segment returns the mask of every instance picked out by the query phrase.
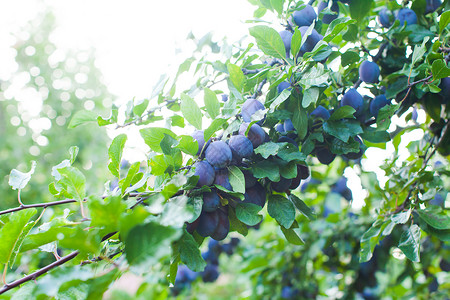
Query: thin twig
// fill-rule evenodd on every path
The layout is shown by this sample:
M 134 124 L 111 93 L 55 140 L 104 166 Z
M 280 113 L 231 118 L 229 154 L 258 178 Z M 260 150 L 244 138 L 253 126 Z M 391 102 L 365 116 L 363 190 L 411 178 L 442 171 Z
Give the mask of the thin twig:
M 61 258 L 61 259 L 54 262 L 28 275 L 22 278 L 11 283 L 5 285 L 1 288 L 0 289 L 0 295 L 24 283 L 29 281 L 34 280 L 38 277 L 59 266 L 71 260 L 76 257 L 79 253 L 79 251 L 78 250 L 73 252 L 68 255 Z
M 51 202 L 43 203 L 32 204 L 26 205 L 22 205 L 18 207 L 13 208 L 2 211 L 0 211 L 0 215 L 11 213 L 17 211 L 23 210 L 25 209 L 36 208 L 40 207 L 45 208 L 52 206 L 60 205 L 64 204 L 77 202 L 77 200 L 73 199 L 66 199 L 64 200 Z

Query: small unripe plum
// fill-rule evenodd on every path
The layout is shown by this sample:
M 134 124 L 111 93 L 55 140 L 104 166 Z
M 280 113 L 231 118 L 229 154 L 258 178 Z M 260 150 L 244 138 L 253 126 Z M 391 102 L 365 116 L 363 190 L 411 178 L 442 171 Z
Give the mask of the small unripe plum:
M 305 42 L 302 46 L 299 52 L 299 56 L 303 56 L 306 52 L 311 52 L 319 41 L 323 39 L 323 36 L 318 33 L 314 28 L 311 33 L 307 38 Z M 299 28 L 299 30 L 302 36 L 303 37 L 306 33 L 309 27 L 308 26 L 304 26 Z
M 388 100 L 384 94 L 383 94 L 374 98 L 370 103 L 369 108 L 370 114 L 374 116 L 375 117 L 377 117 L 378 114 L 380 109 L 385 106 L 388 105 L 390 105 L 390 100 Z
M 287 131 L 295 131 L 294 125 L 293 124 L 291 120 L 290 119 L 286 119 L 284 122 L 284 130 Z
M 229 97 L 228 96 L 227 94 L 223 94 L 221 95 L 221 99 L 223 102 L 227 102 Z
M 242 117 L 245 123 L 246 122 L 251 122 L 251 116 L 256 112 L 259 110 L 264 110 L 265 108 L 263 104 L 256 99 L 252 98 L 250 98 L 246 100 L 242 106 L 241 111 Z
M 248 132 L 247 138 L 251 141 L 252 144 L 254 149 L 258 147 L 260 145 L 265 142 L 266 136 L 266 132 L 257 124 L 253 124 Z M 240 125 L 239 133 L 240 135 L 244 135 L 245 137 L 245 133 L 249 125 L 249 123 L 244 123 Z
M 198 148 L 197 155 L 200 155 L 201 152 L 204 147 L 205 146 L 205 149 L 207 148 L 211 141 L 209 139 L 208 141 L 206 145 L 206 147 L 205 145 L 204 134 L 204 132 L 200 130 L 194 131 L 191 136 L 192 136 L 194 140 L 196 140 L 198 144 Z M 204 150 L 203 153 L 204 155 Z
M 328 24 L 329 24 L 338 17 L 339 11 L 339 7 L 338 3 L 333 1 L 330 9 L 337 14 L 324 14 L 322 20 L 323 23 Z M 319 13 L 328 6 L 328 2 L 326 1 L 321 1 L 318 6 L 318 9 Z
M 427 14 L 435 11 L 441 6 L 442 2 L 441 0 L 426 0 L 426 9 L 425 13 Z
M 314 9 L 311 5 L 307 4 L 303 9 L 295 11 L 292 15 L 293 20 L 297 26 L 301 27 L 302 26 L 310 26 L 317 17 L 317 15 Z
M 219 273 L 217 265 L 207 264 L 203 272 L 201 273 L 202 279 L 205 282 L 212 282 L 216 281 L 219 276 Z
M 328 165 L 335 159 L 336 155 L 329 150 L 329 149 L 325 147 L 321 147 L 317 149 L 316 148 L 315 154 L 320 163 Z
M 252 203 L 257 205 L 263 208 L 265 204 L 266 200 L 266 193 L 264 187 L 258 182 L 257 181 L 253 187 L 247 188 L 245 193 L 244 196 L 245 197 L 243 202 L 246 203 Z
M 281 193 L 287 191 L 289 188 L 292 182 L 292 179 L 287 179 L 281 176 L 280 175 L 280 180 L 277 182 L 272 182 L 271 186 L 273 190 L 274 190 Z
M 293 35 L 292 32 L 291 32 L 287 30 L 284 30 L 279 32 L 280 35 L 284 44 L 286 52 L 286 57 L 289 57 L 290 55 L 291 44 L 291 40 Z
M 206 237 L 212 235 L 215 231 L 217 227 L 219 221 L 219 217 L 218 212 L 216 209 L 215 211 L 209 212 L 202 212 L 199 218 L 199 222 L 197 227 L 197 231 L 201 236 Z
M 227 166 L 231 162 L 232 158 L 232 153 L 230 147 L 223 141 L 215 141 L 210 144 L 206 150 L 205 155 L 206 160 L 213 166 L 219 168 L 223 168 Z
M 361 80 L 367 83 L 374 83 L 378 82 L 378 78 L 380 75 L 380 71 L 379 67 L 375 62 L 371 62 L 366 60 L 362 62 L 359 68 L 359 75 Z
M 403 8 L 398 11 L 396 18 L 400 21 L 400 25 L 403 26 L 406 21 L 407 25 L 417 24 L 417 16 L 415 12 L 411 9 L 407 8 Z
M 320 118 L 324 120 L 328 120 L 330 118 L 330 114 L 328 110 L 322 106 L 320 104 L 318 107 L 311 112 L 311 116 L 315 117 L 316 118 Z
M 243 135 L 233 135 L 229 140 L 228 144 L 234 155 L 235 152 L 239 157 L 244 158 L 249 158 L 252 156 L 253 152 L 253 147 L 252 143 L 248 138 Z
M 217 227 L 213 234 L 211 236 L 214 240 L 219 241 L 220 241 L 226 238 L 228 234 L 230 229 L 230 225 L 229 221 L 228 216 L 227 214 L 220 210 L 218 210 L 218 213 L 219 219 Z
M 206 212 L 211 212 L 216 210 L 220 205 L 220 198 L 217 192 L 217 191 L 212 190 L 214 191 L 209 192 L 205 192 L 203 195 L 203 203 L 202 210 Z
M 280 83 L 277 87 L 277 92 L 280 93 L 284 90 L 286 89 L 290 89 L 291 87 L 290 83 L 286 81 L 284 81 Z
M 201 162 L 197 162 L 192 166 L 195 167 L 195 171 L 194 175 L 200 177 L 196 185 L 200 187 L 205 185 L 207 186 L 212 185 L 214 181 L 215 173 L 214 168 L 206 161 L 199 161 Z
M 355 115 L 357 116 L 361 114 L 363 109 L 363 103 L 364 105 L 363 97 L 356 91 L 357 90 L 353 88 L 351 89 L 345 93 L 341 101 L 341 106 L 347 105 L 352 107 L 356 110 Z
M 378 16 L 378 20 L 381 25 L 386 28 L 389 28 L 392 24 L 394 20 L 394 16 L 391 11 L 386 8 L 381 9 Z
M 215 176 L 214 184 L 219 185 L 230 191 L 232 191 L 232 187 L 229 181 L 229 174 L 227 169 L 220 169 L 216 171 Z

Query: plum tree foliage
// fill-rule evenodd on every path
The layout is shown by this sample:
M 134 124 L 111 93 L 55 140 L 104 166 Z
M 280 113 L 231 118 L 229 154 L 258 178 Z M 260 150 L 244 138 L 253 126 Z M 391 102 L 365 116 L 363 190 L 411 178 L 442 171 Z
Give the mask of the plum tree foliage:
M 67 130 L 80 130 L 91 123 L 114 128 L 136 127 L 148 149 L 145 162 L 123 163 L 128 136 L 124 133 L 118 134 L 104 151 L 109 159 L 107 166 L 93 166 L 110 172 L 111 182 L 102 190 L 90 190 L 95 176 L 87 176 L 77 163 L 84 148 L 71 147 L 65 160 L 57 161 L 47 177 L 51 201 L 35 201 L 27 190 L 27 184 L 34 181 L 35 164 L 29 169 L 12 169 L 8 183 L 18 194 L 18 206 L 9 206 L 0 212 L 0 262 L 4 267 L 4 286 L 0 289 L 1 299 L 24 298 L 64 298 L 77 293 L 83 299 L 99 299 L 116 279 L 129 272 L 145 276 L 135 298 L 161 298 L 198 292 L 196 281 L 213 282 L 220 276 L 220 268 L 236 268 L 249 280 L 244 284 L 233 281 L 226 293 L 243 293 L 237 286 L 248 288 L 257 299 L 334 299 L 421 298 L 445 299 L 448 295 L 448 265 L 450 222 L 448 207 L 450 136 L 450 6 L 448 2 L 422 0 L 406 1 L 318 1 L 250 0 L 257 7 L 249 29 L 249 38 L 231 45 L 224 40 L 216 42 L 208 35 L 200 39 L 190 37 L 198 46 L 196 51 L 182 63 L 174 76 L 162 76 L 148 99 L 130 101 L 123 109 L 113 108 L 107 118 L 94 111 L 79 110 L 72 117 Z M 217 240 L 230 246 L 237 235 L 242 241 L 236 250 L 241 261 L 218 265 Z M 373 171 L 374 152 L 389 148 L 390 156 Z M 194 79 L 190 88 L 180 90 L 179 83 L 186 78 Z M 269 13 L 279 18 L 275 23 L 262 22 Z M 359 180 L 363 193 L 353 193 L 355 185 Z M 210 250 L 201 255 L 207 242 Z

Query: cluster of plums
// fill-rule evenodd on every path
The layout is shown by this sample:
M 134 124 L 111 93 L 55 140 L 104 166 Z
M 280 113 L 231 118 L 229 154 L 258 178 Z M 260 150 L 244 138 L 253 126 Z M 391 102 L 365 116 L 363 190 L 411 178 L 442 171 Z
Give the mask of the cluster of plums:
M 197 155 L 200 160 L 193 164 L 194 176 L 198 176 L 197 187 L 201 188 L 207 186 L 210 190 L 202 193 L 203 199 L 202 211 L 198 219 L 191 223 L 187 224 L 187 230 L 191 233 L 195 232 L 204 237 L 211 237 L 216 240 L 223 240 L 228 234 L 230 226 L 228 215 L 229 205 L 235 206 L 240 200 L 227 195 L 224 190 L 234 191 L 229 179 L 229 166 L 236 166 L 240 168 L 245 177 L 245 190 L 243 203 L 252 203 L 263 208 L 266 202 L 267 194 L 266 189 L 261 180 L 256 179 L 247 167 L 257 158 L 254 153 L 254 149 L 266 142 L 270 141 L 270 137 L 260 125 L 264 120 L 264 116 L 258 120 L 253 119 L 258 116 L 257 112 L 265 109 L 263 104 L 256 99 L 249 97 L 242 106 L 241 113 L 242 123 L 238 131 L 234 132 L 232 136 L 225 140 L 218 139 L 205 141 L 203 131 L 196 131 L 191 135 L 198 142 L 198 150 Z M 297 177 L 290 179 L 282 177 L 276 182 L 269 182 L 272 190 L 280 193 L 295 189 L 299 186 L 302 179 L 306 179 L 309 175 L 308 166 L 297 164 Z M 286 137 L 282 137 L 275 142 L 290 142 L 298 146 L 294 141 Z M 221 201 L 225 196 L 227 201 Z
M 220 274 L 218 269 L 219 263 L 219 257 L 221 253 L 225 253 L 229 256 L 232 255 L 240 240 L 234 237 L 227 243 L 222 243 L 211 239 L 208 244 L 208 250 L 202 253 L 202 257 L 203 257 L 207 264 L 203 272 L 195 272 L 191 270 L 185 265 L 180 265 L 178 268 L 174 286 L 172 292 L 176 294 L 180 293 L 183 289 L 188 288 L 192 282 L 196 280 L 199 277 L 201 277 L 203 282 L 212 282 L 216 281 Z
M 402 27 L 406 22 L 406 25 L 410 25 L 417 24 L 418 20 L 416 13 L 412 9 L 408 8 L 402 8 L 394 12 L 393 12 L 386 8 L 384 8 L 379 11 L 378 20 L 381 26 L 387 28 L 391 27 L 395 20 L 398 20 Z M 426 0 L 425 14 L 431 13 L 437 10 L 442 4 L 442 0 Z

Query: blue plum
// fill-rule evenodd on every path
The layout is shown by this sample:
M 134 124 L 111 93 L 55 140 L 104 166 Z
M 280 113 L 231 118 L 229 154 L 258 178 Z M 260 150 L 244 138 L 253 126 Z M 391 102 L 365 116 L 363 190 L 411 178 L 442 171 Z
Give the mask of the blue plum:
M 202 280 L 205 282 L 212 282 L 216 281 L 219 276 L 219 274 L 218 267 L 215 265 L 207 264 L 203 272 L 201 272 Z
M 219 255 L 220 254 L 213 251 L 212 252 L 210 248 L 209 251 L 202 253 L 202 257 L 208 264 L 217 265 L 219 264 L 219 259 L 218 261 Z M 213 241 L 218 242 L 213 239 L 209 240 L 212 241 Z
M 180 265 L 178 268 L 176 276 L 175 283 L 176 284 L 188 283 L 194 281 L 197 277 L 197 273 L 191 270 L 185 265 Z
M 324 14 L 322 20 L 323 23 L 328 24 L 329 24 L 338 17 L 339 11 L 339 7 L 338 3 L 333 1 L 331 6 L 330 9 L 333 12 L 337 14 Z M 318 6 L 318 9 L 319 13 L 328 6 L 328 1 L 321 1 Z
M 317 15 L 314 9 L 311 5 L 307 4 L 304 8 L 296 11 L 292 14 L 292 18 L 296 25 L 300 27 L 303 26 L 310 26 L 317 17 Z
M 264 110 L 265 108 L 263 104 L 259 101 L 258 100 L 253 98 L 250 98 L 246 100 L 242 106 L 241 111 L 242 117 L 245 123 L 246 122 L 250 122 L 252 121 L 251 116 L 254 114 L 259 110 Z
M 277 87 L 277 92 L 280 93 L 284 90 L 286 89 L 290 89 L 291 88 L 291 84 L 289 82 L 285 81 L 281 82 Z
M 191 223 L 187 223 L 186 226 L 186 230 L 190 233 L 192 234 L 196 229 L 198 225 L 199 222 L 199 218 L 198 217 L 196 221 L 195 219 L 195 221 Z
M 316 118 L 320 118 L 324 120 L 328 120 L 330 118 L 330 114 L 328 110 L 324 107 L 320 105 L 318 107 L 311 112 L 311 116 L 315 117 Z
M 252 144 L 254 149 L 258 147 L 260 145 L 265 142 L 266 136 L 266 132 L 257 124 L 253 124 L 250 128 L 248 132 L 247 138 L 251 141 Z M 245 136 L 245 132 L 246 132 L 249 125 L 249 123 L 242 123 L 239 129 L 239 134 Z
M 203 148 L 204 148 L 205 144 L 204 136 L 204 132 L 200 130 L 194 131 L 191 136 L 192 136 L 194 140 L 196 140 L 198 144 L 198 148 L 197 155 L 200 155 Z M 211 141 L 209 139 L 205 148 L 207 148 Z M 204 150 L 203 153 L 204 155 Z
M 366 60 L 362 62 L 359 68 L 359 75 L 361 80 L 367 83 L 374 83 L 378 82 L 378 79 L 380 75 L 380 69 L 378 65 L 374 62 L 371 62 Z
M 345 177 L 341 177 L 335 184 L 332 189 L 332 192 L 338 193 L 348 201 L 351 201 L 352 199 L 352 194 L 351 190 L 347 187 L 347 180 Z
M 244 196 L 245 197 L 243 202 L 246 203 L 252 203 L 257 205 L 263 208 L 265 204 L 266 200 L 266 193 L 264 187 L 258 182 L 257 182 L 251 187 L 246 189 Z
M 196 185 L 200 187 L 206 185 L 208 186 L 213 184 L 214 180 L 215 174 L 214 168 L 206 161 L 199 161 L 201 162 L 197 162 L 192 166 L 195 167 L 195 171 L 194 175 L 200 177 Z
M 218 241 L 222 240 L 226 238 L 228 234 L 230 229 L 230 225 L 229 221 L 228 216 L 226 213 L 221 210 L 218 210 L 219 221 L 215 231 L 214 232 L 211 236 L 214 240 Z
M 306 179 L 310 176 L 310 172 L 308 167 L 304 165 L 298 164 L 297 167 L 297 176 L 293 179 L 291 184 L 288 188 L 292 190 L 295 189 L 300 185 L 301 181 L 302 180 Z
M 305 42 L 302 46 L 299 52 L 299 56 L 303 56 L 306 52 L 311 52 L 319 41 L 323 39 L 323 36 L 318 33 L 314 28 L 311 33 L 307 38 Z M 299 28 L 299 30 L 302 36 L 304 36 L 309 27 L 308 26 L 304 26 Z
M 363 98 L 356 90 L 357 89 L 352 88 L 345 93 L 341 101 L 341 106 L 347 105 L 352 107 L 354 108 L 356 112 L 355 113 L 356 117 L 362 113 L 364 103 Z
M 440 87 L 442 91 L 441 92 L 441 93 L 443 96 L 446 103 L 448 103 L 450 99 L 450 77 L 444 77 L 446 78 L 442 78 L 441 81 Z
M 283 123 L 281 124 L 277 124 L 275 128 L 276 131 L 280 133 L 284 133 L 285 132 L 284 128 L 284 124 Z
M 383 94 L 376 97 L 370 102 L 369 107 L 369 111 L 372 116 L 377 117 L 378 114 L 380 109 L 385 106 L 388 105 L 390 105 L 390 100 L 388 100 L 384 94 Z
M 391 11 L 386 8 L 384 8 L 379 12 L 378 19 L 379 22 L 383 27 L 388 28 L 392 25 L 395 18 Z
M 287 191 L 291 185 L 292 183 L 292 179 L 287 179 L 281 176 L 280 175 L 280 180 L 277 182 L 272 182 L 271 186 L 273 190 L 274 190 L 281 193 Z
M 409 25 L 417 24 L 417 16 L 415 12 L 411 9 L 407 8 L 403 8 L 399 10 L 397 14 L 396 19 L 400 21 L 400 25 L 403 26 L 405 22 Z
M 232 153 L 230 147 L 223 141 L 215 141 L 210 144 L 206 150 L 205 155 L 206 160 L 213 166 L 219 168 L 223 168 L 227 166 L 231 162 L 232 158 Z
M 427 14 L 435 11 L 441 6 L 442 2 L 441 0 L 426 0 L 426 9 L 425 13 Z
M 216 210 L 220 205 L 220 198 L 217 192 L 218 191 L 212 190 L 211 192 L 207 192 L 203 193 L 203 203 L 202 210 L 207 212 L 211 212 Z
M 328 148 L 324 147 L 318 147 L 315 152 L 316 156 L 320 163 L 328 165 L 335 159 L 336 155 L 331 152 Z
M 291 120 L 290 119 L 286 119 L 284 122 L 284 130 L 287 131 L 295 131 L 294 125 L 293 124 Z
M 286 57 L 289 57 L 290 55 L 291 44 L 291 40 L 293 35 L 292 32 L 291 32 L 287 30 L 284 30 L 279 32 L 280 35 L 284 44 L 286 52 Z
M 218 209 L 214 211 L 210 212 L 202 212 L 199 218 L 199 222 L 197 227 L 196 229 L 198 234 L 204 237 L 211 236 L 215 231 L 218 225 L 219 219 Z
M 216 171 L 215 176 L 214 184 L 219 185 L 230 191 L 232 191 L 232 187 L 229 181 L 229 174 L 227 169 L 220 169 Z
M 278 139 L 279 144 L 280 143 L 283 142 L 287 142 L 294 145 L 294 146 L 298 147 L 298 143 L 293 139 L 289 137 L 285 136 L 283 136 Z
M 445 202 L 445 198 L 443 194 L 439 193 L 437 193 L 434 198 L 429 201 L 430 204 L 439 206 L 443 206 Z
M 253 146 L 251 141 L 246 137 L 242 135 L 233 135 L 229 140 L 228 144 L 234 155 L 235 153 L 241 158 L 249 158 L 252 156 L 253 152 Z
M 227 102 L 229 97 L 227 94 L 222 94 L 221 97 L 222 102 Z

